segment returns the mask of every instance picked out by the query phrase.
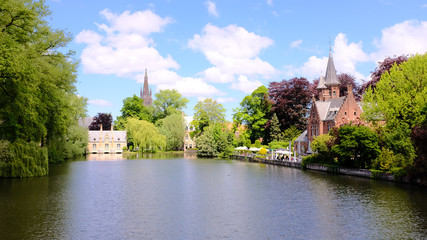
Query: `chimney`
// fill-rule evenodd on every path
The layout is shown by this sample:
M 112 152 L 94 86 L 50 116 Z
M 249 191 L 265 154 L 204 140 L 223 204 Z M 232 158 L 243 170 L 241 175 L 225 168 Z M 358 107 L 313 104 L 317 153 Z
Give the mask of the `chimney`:
M 353 89 L 351 84 L 347 85 L 347 96 L 355 97 L 353 95 Z

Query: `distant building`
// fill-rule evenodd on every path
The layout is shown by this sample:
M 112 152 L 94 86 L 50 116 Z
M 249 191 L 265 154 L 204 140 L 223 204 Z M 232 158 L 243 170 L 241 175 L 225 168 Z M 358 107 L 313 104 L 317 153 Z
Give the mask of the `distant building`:
M 91 153 L 100 153 L 98 154 L 107 153 L 123 153 L 123 147 L 127 146 L 127 131 L 114 131 L 112 125 L 110 130 L 103 131 L 102 124 L 100 131 L 89 131 L 89 135 L 88 152 Z
M 191 137 L 190 133 L 195 130 L 195 127 L 190 123 L 193 121 L 193 117 L 189 116 L 183 116 L 185 121 L 185 126 L 184 145 L 184 151 L 188 151 L 186 150 L 189 149 L 196 148 L 196 144 L 194 140 Z
M 143 101 L 144 106 L 148 106 L 152 105 L 152 92 L 149 88 L 148 82 L 147 69 L 145 69 L 144 84 L 142 89 L 141 87 L 140 96 L 140 97 Z
M 340 83 L 337 77 L 335 68 L 331 52 L 330 51 L 325 77 L 321 76 L 317 88 L 319 92 L 319 100 L 316 101 L 313 96 L 313 102 L 308 120 L 307 129 L 297 138 L 295 146 L 299 154 L 300 153 L 306 153 L 310 150 L 309 147 L 315 136 L 328 133 L 331 128 L 351 123 L 358 124 L 364 124 L 360 117 L 362 110 L 359 104 L 355 99 L 351 85 L 347 86 L 347 96 L 340 96 Z

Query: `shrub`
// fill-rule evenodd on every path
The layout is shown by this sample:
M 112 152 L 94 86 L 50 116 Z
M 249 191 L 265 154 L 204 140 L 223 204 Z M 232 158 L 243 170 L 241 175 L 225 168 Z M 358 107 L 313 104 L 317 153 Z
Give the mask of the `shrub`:
M 261 148 L 259 152 L 261 152 L 259 153 L 263 155 L 267 154 L 267 149 L 265 148 Z
M 48 155 L 46 147 L 40 147 L 37 143 L 33 142 L 26 142 L 20 139 L 19 139 L 12 143 L 2 140 L 0 142 L 0 149 L 1 153 L 0 158 L 0 177 L 25 177 L 44 176 L 48 174 Z
M 255 146 L 256 148 L 260 148 L 261 147 L 261 143 L 260 140 L 256 140 L 255 142 Z

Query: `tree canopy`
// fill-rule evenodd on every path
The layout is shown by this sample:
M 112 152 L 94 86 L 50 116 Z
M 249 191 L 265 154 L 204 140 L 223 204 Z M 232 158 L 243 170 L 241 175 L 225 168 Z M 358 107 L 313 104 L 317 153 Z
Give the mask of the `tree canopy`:
M 159 115 L 158 118 L 165 118 L 165 117 L 183 110 L 188 102 L 188 98 L 183 98 L 179 92 L 177 90 L 173 89 L 171 90 L 167 89 L 165 90 L 161 90 L 157 93 L 155 95 L 156 98 L 153 102 L 154 107 L 155 107 Z
M 77 96 L 75 87 L 77 62 L 73 58 L 74 53 L 70 51 L 63 53 L 64 49 L 71 39 L 70 34 L 58 29 L 51 28 L 45 19 L 51 14 L 43 1 L 17 0 L 0 1 L 0 123 L 0 138 L 13 142 L 20 140 L 15 146 L 27 145 L 28 152 L 34 150 L 32 142 L 43 147 L 47 146 L 49 150 L 49 159 L 53 158 L 51 153 L 55 152 L 56 146 L 60 142 L 67 141 L 70 127 L 74 127 L 77 123 L 78 118 L 84 116 L 86 112 L 86 99 Z M 45 171 L 37 171 L 37 175 Z M 10 144 L 11 148 L 16 144 Z
M 100 130 L 100 127 L 102 123 L 103 130 L 110 130 L 111 128 L 112 121 L 112 117 L 111 113 L 98 113 L 93 119 L 92 123 L 89 126 L 89 130 Z
M 251 141 L 261 138 L 265 138 L 265 127 L 269 117 L 271 107 L 271 103 L 268 97 L 268 89 L 264 86 L 260 86 L 249 95 L 244 98 L 240 104 L 240 108 L 234 109 L 233 119 L 235 123 L 243 124 L 247 126 L 247 131 L 250 137 Z
M 178 150 L 183 146 L 183 142 L 185 133 L 185 121 L 181 113 L 176 113 L 171 115 L 170 115 L 159 121 L 159 127 L 160 133 L 166 136 L 166 150 Z
M 310 84 L 306 78 L 294 78 L 289 80 L 283 80 L 280 82 L 271 82 L 269 86 L 269 96 L 272 101 L 271 113 L 276 114 L 280 122 L 281 129 L 284 130 L 294 125 L 301 130 L 305 128 L 307 116 L 312 98 L 310 88 Z
M 160 133 L 157 127 L 153 124 L 144 120 L 139 120 L 139 119 L 131 117 L 127 119 L 126 128 L 128 131 L 129 137 L 131 137 L 133 141 L 134 145 L 139 147 L 140 151 L 149 150 L 156 151 L 165 148 L 166 144 L 166 137 Z
M 192 124 L 196 129 L 196 133 L 201 133 L 204 129 L 206 127 L 212 124 L 219 123 L 225 123 L 225 110 L 221 104 L 211 98 L 208 98 L 203 101 L 200 101 L 195 105 L 194 110 L 195 111 L 194 118 Z

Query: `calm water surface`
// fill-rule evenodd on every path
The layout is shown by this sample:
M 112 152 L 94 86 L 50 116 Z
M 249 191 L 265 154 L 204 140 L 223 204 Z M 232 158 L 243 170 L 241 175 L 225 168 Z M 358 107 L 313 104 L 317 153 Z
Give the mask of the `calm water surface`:
M 391 183 L 351 177 L 330 175 L 277 166 L 218 159 L 198 159 L 193 156 L 171 155 L 159 155 L 141 156 L 136 160 L 74 161 L 51 167 L 49 177 L 25 179 L 0 179 L 0 239 L 224 239 L 422 239 L 427 237 L 427 191 Z

